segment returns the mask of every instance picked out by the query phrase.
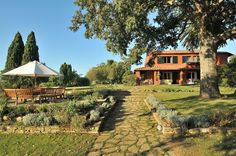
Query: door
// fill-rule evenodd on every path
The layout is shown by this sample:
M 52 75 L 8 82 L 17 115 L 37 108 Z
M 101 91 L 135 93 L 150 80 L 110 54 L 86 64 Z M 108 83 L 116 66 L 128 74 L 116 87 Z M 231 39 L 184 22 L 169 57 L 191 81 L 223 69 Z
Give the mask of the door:
M 173 72 L 173 83 L 171 84 L 178 84 L 179 76 L 179 72 Z

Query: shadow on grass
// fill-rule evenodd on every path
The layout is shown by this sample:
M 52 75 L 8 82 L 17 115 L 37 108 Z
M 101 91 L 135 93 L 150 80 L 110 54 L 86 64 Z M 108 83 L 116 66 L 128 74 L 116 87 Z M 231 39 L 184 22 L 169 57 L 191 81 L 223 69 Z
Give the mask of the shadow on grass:
M 152 149 L 150 150 L 143 151 L 143 152 L 138 154 L 143 155 L 148 155 L 151 151 L 154 154 L 159 155 L 163 155 L 163 153 L 166 153 L 171 152 L 170 155 L 178 155 L 179 153 L 178 154 L 173 151 L 173 149 L 180 148 L 189 148 L 195 145 L 195 143 L 191 141 L 186 141 L 186 139 L 191 138 L 193 137 L 191 136 L 179 136 L 177 137 L 172 137 L 166 138 L 166 139 L 161 141 L 158 145 L 152 146 Z
M 236 108 L 236 101 L 234 101 L 236 98 L 236 96 L 234 95 L 227 95 L 227 98 L 213 99 L 203 99 L 198 97 L 200 96 L 191 96 L 183 98 L 177 99 L 167 100 L 165 101 L 169 103 L 168 105 L 169 107 L 174 109 L 179 110 L 180 114 L 182 112 L 187 112 L 187 114 L 193 114 L 197 115 L 202 114 L 209 114 L 221 111 L 225 111 L 227 112 L 234 111 Z
M 214 146 L 214 150 L 215 149 L 218 151 L 223 151 L 225 152 L 225 156 L 235 156 L 236 154 L 236 132 L 232 132 L 231 134 L 223 133 L 223 139 L 219 142 L 221 143 L 219 143 Z

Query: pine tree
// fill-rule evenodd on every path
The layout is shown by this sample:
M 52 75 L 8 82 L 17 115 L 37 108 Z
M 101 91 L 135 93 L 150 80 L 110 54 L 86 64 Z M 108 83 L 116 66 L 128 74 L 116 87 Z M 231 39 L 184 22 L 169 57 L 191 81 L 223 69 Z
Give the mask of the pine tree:
M 18 32 L 17 32 L 14 39 L 8 49 L 7 59 L 5 65 L 5 71 L 8 71 L 17 67 L 21 65 L 22 60 L 22 56 L 24 52 L 24 45 L 21 34 Z
M 38 45 L 37 47 L 35 36 L 33 30 L 28 36 L 27 41 L 25 45 L 25 47 L 22 61 L 22 65 L 34 60 L 39 61 Z

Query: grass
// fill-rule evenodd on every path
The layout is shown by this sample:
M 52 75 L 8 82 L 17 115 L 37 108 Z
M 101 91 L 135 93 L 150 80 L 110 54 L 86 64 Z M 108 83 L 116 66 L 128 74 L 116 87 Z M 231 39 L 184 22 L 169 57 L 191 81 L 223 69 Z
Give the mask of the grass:
M 221 133 L 215 133 L 217 134 L 206 135 L 198 137 L 189 137 L 178 139 L 175 140 L 170 143 L 168 148 L 171 148 L 176 154 L 176 156 L 191 156 L 189 155 L 196 156 L 231 156 L 236 155 L 236 146 L 235 141 L 236 143 L 236 133 L 227 134 Z
M 199 98 L 199 88 L 195 85 L 192 89 L 191 86 L 184 86 L 184 89 L 188 89 L 189 90 L 193 89 L 193 92 L 184 92 L 186 91 L 180 92 L 161 92 L 155 93 L 155 96 L 166 104 L 167 107 L 177 110 L 179 112 L 184 115 L 194 114 L 195 115 L 206 114 L 220 112 L 224 112 L 222 113 L 228 112 L 235 111 L 236 107 L 236 97 L 232 96 L 227 98 L 211 99 L 203 99 Z M 231 88 L 221 87 L 221 93 L 226 94 L 232 94 L 234 90 L 234 89 Z M 170 89 L 176 88 L 176 86 L 169 86 Z M 183 89 L 183 86 L 178 87 Z M 157 86 L 157 90 L 160 89 Z M 155 91 L 155 88 L 152 89 Z
M 219 112 L 226 113 L 233 111 L 236 109 L 236 96 L 229 96 L 228 98 L 210 99 L 200 99 L 199 96 L 199 89 L 200 91 L 199 85 L 182 85 L 184 86 L 176 85 L 146 85 L 144 86 L 136 86 L 136 88 L 142 90 L 142 91 L 153 92 L 153 93 L 156 97 L 164 102 L 167 106 L 168 107 L 176 110 L 182 114 L 183 115 L 190 115 L 188 114 L 199 115 L 204 114 L 215 113 Z M 122 85 L 95 85 L 97 86 L 87 87 L 81 87 L 69 88 L 79 91 L 79 92 L 84 91 L 100 89 L 111 89 L 115 90 L 120 89 L 130 89 L 133 87 Z M 226 95 L 232 94 L 235 90 L 234 88 L 226 87 L 220 87 L 221 93 L 224 94 L 228 94 Z
M 60 133 L 62 134 L 40 134 L 36 135 L 36 134 L 32 135 L 22 134 L 0 134 L 0 155 L 4 156 L 6 155 L 10 156 L 21 155 L 30 155 L 34 156 L 47 155 L 77 155 L 85 155 L 88 150 L 92 145 L 96 137 L 95 135 L 81 134 L 66 134 Z

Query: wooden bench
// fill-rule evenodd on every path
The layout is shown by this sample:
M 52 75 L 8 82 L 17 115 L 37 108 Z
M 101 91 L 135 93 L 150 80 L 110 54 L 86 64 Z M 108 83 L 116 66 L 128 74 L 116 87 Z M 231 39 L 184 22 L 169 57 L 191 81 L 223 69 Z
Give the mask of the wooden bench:
M 16 89 L 16 93 L 18 100 L 18 101 L 22 102 L 26 102 L 28 100 L 32 100 L 30 101 L 34 102 L 34 97 L 35 99 L 34 95 L 33 90 L 32 88 L 29 88 L 25 89 Z
M 18 104 L 20 102 L 25 102 L 29 100 L 31 100 L 33 103 L 37 98 L 39 101 L 40 104 L 43 101 L 55 101 L 55 99 L 62 99 L 64 98 L 65 88 L 40 88 L 36 89 L 30 88 L 26 88 L 28 89 L 4 89 L 4 92 L 7 97 L 8 97 L 8 101 L 12 101 L 16 103 L 14 104 Z
M 9 101 L 15 102 L 15 104 L 18 104 L 20 102 L 25 102 L 26 100 L 30 100 L 34 102 L 34 100 L 33 89 L 4 89 L 4 92 L 8 99 L 8 103 Z
M 63 99 L 64 98 L 65 88 L 43 88 L 41 89 L 40 98 L 40 104 L 42 100 L 43 101 L 54 101 L 59 98 L 59 99 Z

